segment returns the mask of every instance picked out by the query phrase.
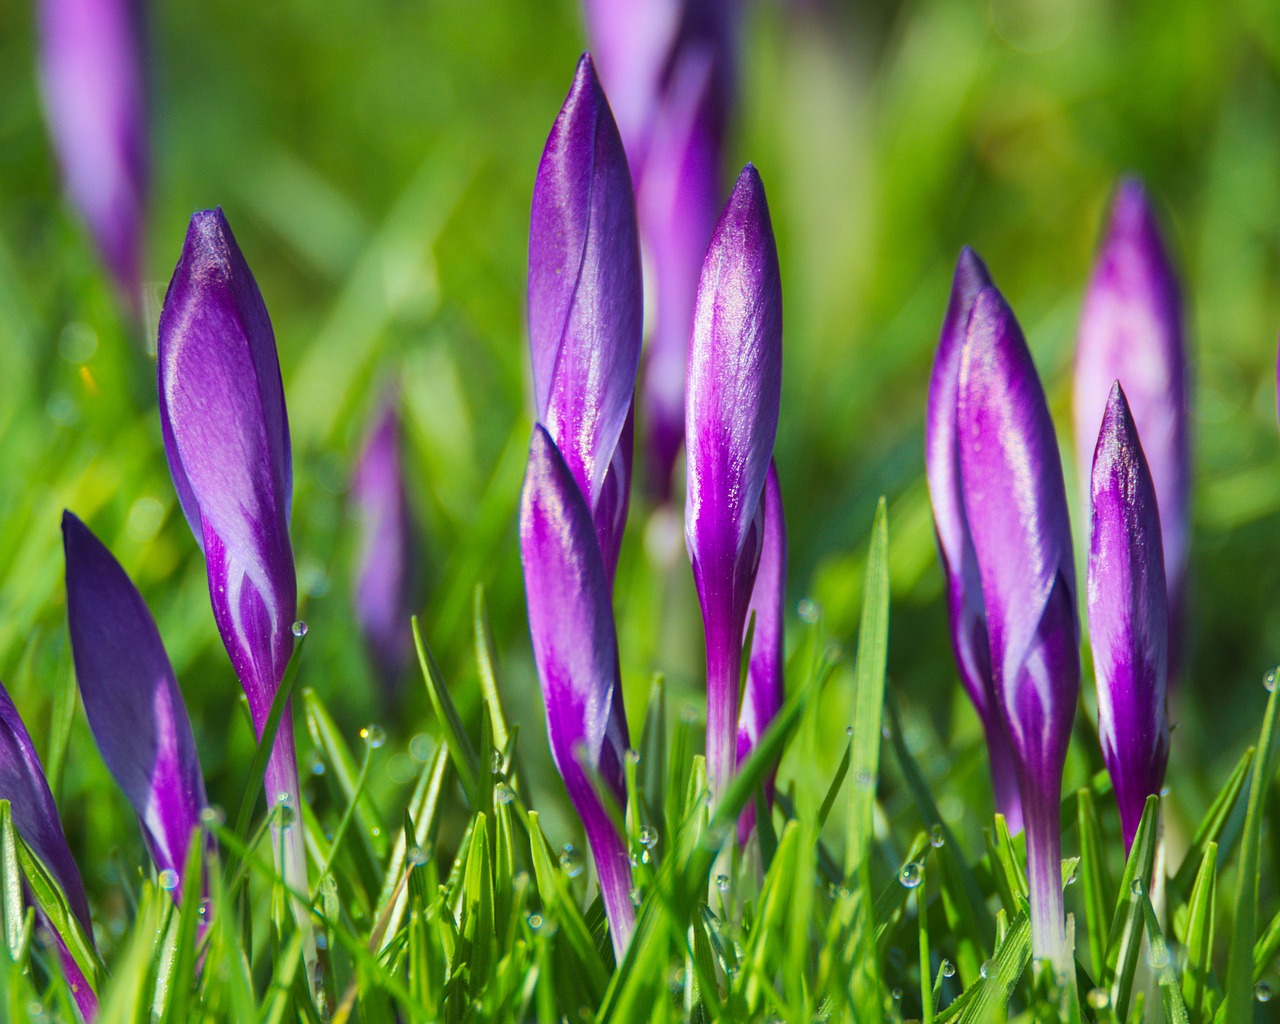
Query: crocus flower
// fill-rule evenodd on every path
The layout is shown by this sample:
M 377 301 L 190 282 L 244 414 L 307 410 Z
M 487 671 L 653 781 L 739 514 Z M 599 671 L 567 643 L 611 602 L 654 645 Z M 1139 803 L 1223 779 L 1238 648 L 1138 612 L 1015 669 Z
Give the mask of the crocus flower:
M 413 528 L 404 486 L 400 424 L 395 405 L 389 401 L 384 404 L 357 460 L 350 495 L 351 510 L 358 525 L 359 543 L 354 601 L 356 616 L 368 650 L 385 690 L 390 693 L 402 674 L 411 646 L 410 621 L 415 589 Z
M 1121 182 L 1111 209 L 1110 222 L 1086 294 L 1079 331 L 1075 368 L 1074 409 L 1076 445 L 1082 491 L 1087 490 L 1095 443 L 1113 381 L 1121 381 L 1142 441 L 1158 500 L 1169 611 L 1169 669 L 1173 677 L 1179 661 L 1182 612 L 1190 530 L 1190 463 L 1187 356 L 1179 283 L 1142 182 L 1132 179 Z
M 559 449 L 592 514 L 608 580 L 613 580 L 629 501 L 632 454 L 632 401 L 640 354 L 643 301 L 633 195 L 623 146 L 589 56 L 580 59 L 570 92 L 548 138 L 535 181 L 530 228 L 528 290 L 530 336 L 537 417 Z
M 255 727 L 260 737 L 293 649 L 296 608 L 296 578 L 288 529 L 292 486 L 291 450 L 281 377 L 272 329 L 259 289 L 220 209 L 195 213 L 161 313 L 158 349 L 159 407 L 165 449 L 181 506 L 205 555 L 213 615 L 237 675 L 247 695 Z M 291 710 L 286 707 L 266 770 L 266 787 L 271 803 L 291 804 L 297 814 L 299 792 Z M 305 857 L 300 829 L 289 828 L 274 845 L 287 882 L 301 892 L 307 889 Z
M 1126 847 L 1130 849 L 1148 796 L 1160 794 L 1169 753 L 1169 732 L 1166 709 L 1168 611 L 1156 490 L 1124 391 L 1118 381 L 1113 385 L 1097 442 L 1092 473 L 1092 523 L 1088 573 L 1089 630 L 1097 681 L 1100 744 L 1119 806 Z
M 1028 349 L 1011 310 L 994 287 L 981 287 L 975 295 L 960 361 L 956 418 L 965 514 L 973 543 L 986 613 L 995 696 L 1008 732 L 1019 781 L 1028 856 L 1033 954 L 1059 964 L 1065 960 L 1059 817 L 1062 775 L 1079 688 L 1079 637 L 1070 528 L 1060 458 L 1045 398 Z
M 170 887 L 175 901 L 180 900 L 182 876 L 191 839 L 207 800 L 193 734 L 182 696 L 155 624 L 139 592 L 111 553 L 75 515 L 64 511 L 63 522 L 69 629 L 77 678 L 89 723 L 106 765 L 137 813 L 148 849 L 159 872 L 170 872 L 178 884 Z
M 751 651 L 738 723 L 736 760 L 739 766 L 748 757 L 782 706 L 784 694 L 784 620 L 787 550 L 782 500 L 775 466 L 771 461 L 764 490 L 763 538 L 758 569 L 748 611 L 748 622 L 754 621 Z M 739 839 L 744 846 L 755 824 L 755 801 L 745 807 L 739 821 Z M 776 772 L 772 772 L 765 784 L 766 797 L 771 805 Z
M 629 0 L 584 0 L 587 25 L 606 88 L 612 100 L 636 187 L 640 231 L 652 274 L 655 321 L 651 327 L 641 386 L 648 482 L 658 499 L 665 501 L 670 495 L 672 469 L 684 438 L 685 379 L 689 332 L 701 263 L 721 206 L 724 170 L 724 141 L 734 94 L 736 40 L 740 5 L 736 0 L 657 0 L 638 4 Z
M 702 610 L 706 640 L 708 701 L 707 766 L 716 794 L 723 791 L 735 767 L 738 713 L 738 680 L 743 634 L 763 541 L 764 486 L 778 425 L 782 362 L 782 303 L 777 254 L 763 186 L 756 170 L 749 164 L 739 177 L 708 248 L 699 285 L 689 353 L 686 426 L 687 470 L 686 540 Z
M 0 683 L 0 798 L 10 802 L 13 821 L 17 832 L 60 887 L 88 942 L 94 943 L 88 901 L 79 871 L 67 843 L 55 804 L 39 759 L 26 728 L 5 688 Z M 62 937 L 54 933 L 62 966 L 78 1008 L 87 1022 L 97 1017 L 98 1002 L 90 981 L 86 979 Z
M 965 246 L 957 262 L 950 299 L 931 376 L 928 403 L 926 442 L 926 469 L 940 558 L 946 581 L 948 614 L 953 650 L 962 683 L 978 713 L 984 729 L 997 806 L 1014 833 L 1021 831 L 1023 819 L 1013 756 L 996 697 L 981 581 L 963 498 L 956 417 L 957 394 L 961 355 L 978 290 L 993 286 L 986 267 L 976 253 Z
M 148 153 L 142 5 L 140 0 L 39 0 L 40 67 L 45 109 L 68 196 L 87 226 L 99 254 L 123 294 L 136 310 L 141 301 L 141 266 L 148 174 Z
M 620 692 L 618 648 L 609 587 L 590 512 L 570 470 L 546 429 L 535 425 L 522 497 L 520 524 L 521 551 L 532 643 L 544 700 L 551 753 L 582 823 L 599 877 L 600 889 L 616 955 L 620 963 L 635 924 L 627 843 L 614 827 L 588 772 L 589 767 L 605 782 L 620 805 L 625 806 L 623 754 L 629 743 L 625 721 L 612 713 L 611 706 Z

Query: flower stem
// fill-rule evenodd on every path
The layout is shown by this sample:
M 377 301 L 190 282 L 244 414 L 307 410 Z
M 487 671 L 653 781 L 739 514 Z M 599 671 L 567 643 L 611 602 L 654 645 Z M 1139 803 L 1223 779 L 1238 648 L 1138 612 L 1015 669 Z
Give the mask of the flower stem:
M 265 784 L 269 814 L 274 814 L 280 806 L 288 809 L 281 817 L 273 817 L 271 827 L 273 856 L 286 885 L 295 893 L 308 894 L 309 888 L 301 813 L 301 801 L 290 702 L 285 709 L 265 771 Z M 310 968 L 316 958 L 310 907 L 303 897 L 292 900 L 295 918 L 304 936 L 304 959 Z
M 735 774 L 737 747 L 737 728 L 739 708 L 739 683 L 741 656 L 741 630 L 707 628 L 707 721 L 706 746 L 707 768 L 713 799 L 717 804 Z
M 617 831 L 603 808 L 598 808 L 598 813 L 583 814 L 584 828 L 597 873 L 601 897 L 610 929 L 611 938 L 617 963 L 621 964 L 635 926 L 635 907 L 631 897 L 632 877 L 626 841 Z
M 1033 957 L 1050 961 L 1057 967 L 1063 967 L 1066 955 L 1061 867 L 1061 845 L 1058 796 L 1054 793 L 1031 792 L 1037 787 L 1024 785 L 1022 794 L 1025 823 Z

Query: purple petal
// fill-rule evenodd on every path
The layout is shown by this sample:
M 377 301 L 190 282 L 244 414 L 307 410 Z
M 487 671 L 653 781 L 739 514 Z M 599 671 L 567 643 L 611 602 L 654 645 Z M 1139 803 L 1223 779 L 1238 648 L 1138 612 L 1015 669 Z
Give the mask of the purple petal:
M 781 493 L 775 466 L 771 461 L 764 491 L 763 540 L 757 574 L 748 612 L 748 623 L 754 617 L 754 628 L 746 682 L 738 722 L 736 759 L 739 765 L 748 757 L 782 706 L 784 695 L 784 619 L 787 555 L 785 524 Z M 745 844 L 755 823 L 755 807 L 753 801 L 745 808 L 739 824 L 740 841 Z M 766 796 L 771 806 L 775 772 L 771 772 L 765 786 Z
M 1126 845 L 1130 848 L 1148 796 L 1160 793 L 1170 749 L 1166 708 L 1168 613 L 1157 497 L 1138 432 L 1119 381 L 1114 383 L 1097 443 L 1092 472 L 1092 527 L 1088 574 L 1089 629 L 1097 681 L 1100 743 L 1119 804 Z
M 293 648 L 291 629 L 296 613 L 296 580 L 288 531 L 292 481 L 290 444 L 280 372 L 270 323 L 260 292 L 220 209 L 195 214 L 166 297 L 159 330 L 158 365 L 161 421 L 170 468 L 186 515 L 206 555 L 214 614 L 237 673 L 248 695 L 256 724 L 261 729 Z
M 359 457 L 353 479 L 350 505 L 360 533 L 355 599 L 356 616 L 379 675 L 385 686 L 391 688 L 402 674 L 411 646 L 409 623 L 413 607 L 415 586 L 413 530 L 404 485 L 398 414 L 393 403 L 386 402 Z
M 89 723 L 105 763 L 137 813 L 158 871 L 173 870 L 181 879 L 193 831 L 207 802 L 194 739 L 184 702 L 155 624 L 139 592 L 106 547 L 71 512 L 63 512 L 63 531 L 67 570 L 68 621 L 77 677 Z M 176 901 L 181 888 L 172 890 Z
M 132 0 L 40 0 L 39 11 L 41 84 L 47 116 L 68 196 L 86 224 L 101 257 L 123 293 L 136 305 L 141 300 L 141 252 L 143 243 L 148 172 L 147 117 L 141 4 Z
M 926 468 L 941 563 L 946 580 L 949 622 L 953 649 L 960 677 L 983 723 L 998 808 L 1014 833 L 1022 829 L 1022 816 L 1011 750 L 994 692 L 985 609 L 977 560 L 964 509 L 956 419 L 956 406 L 961 354 L 977 292 L 992 285 L 987 269 L 977 254 L 967 247 L 961 251 L 931 377 L 928 403 L 926 441 Z
M 556 443 L 589 505 L 610 574 L 621 538 L 616 529 L 616 500 L 600 511 L 608 473 L 625 464 L 628 478 L 615 484 L 629 490 L 630 453 L 620 462 L 615 458 L 630 412 L 640 354 L 643 304 L 638 239 L 631 182 L 620 137 L 588 56 L 581 58 L 571 90 L 549 136 L 535 182 L 530 229 L 528 296 L 534 383 L 538 419 Z
M 782 350 L 781 286 L 776 252 L 766 199 L 759 175 L 750 164 L 742 172 L 716 229 L 703 265 L 689 354 L 686 423 L 687 448 L 686 539 L 703 613 L 708 662 L 708 767 L 716 785 L 723 786 L 732 772 L 736 742 L 738 670 L 742 636 L 761 546 L 762 493 L 776 434 L 780 401 Z
M 92 928 L 87 898 L 79 871 L 67 843 L 56 807 L 41 764 L 26 728 L 5 688 L 0 683 L 0 799 L 10 801 L 13 820 L 17 831 L 62 889 L 71 908 L 92 943 Z
M 1171 621 L 1169 662 L 1172 669 L 1178 659 L 1178 640 L 1190 530 L 1190 462 L 1187 361 L 1180 287 L 1143 184 L 1133 179 L 1122 182 L 1114 199 L 1109 226 L 1092 274 L 1083 309 L 1076 354 L 1074 412 L 1077 455 L 1081 482 L 1089 481 L 1094 446 L 1113 381 L 1120 380 L 1143 443 L 1159 505 Z
M 547 725 L 552 755 L 585 828 L 596 862 L 616 949 L 624 949 L 634 920 L 625 843 L 617 836 L 583 765 L 599 770 L 621 804 L 626 798 L 621 774 L 622 754 L 629 742 L 624 718 L 612 712 L 620 693 L 618 650 L 610 593 L 591 517 L 576 482 L 547 431 L 535 425 L 521 504 L 521 550 L 532 644 L 547 715 Z
M 986 286 L 976 294 L 960 364 L 956 415 L 965 511 L 977 560 L 988 627 L 994 687 L 1017 767 L 1027 837 L 1032 907 L 1032 942 L 1035 955 L 1061 962 L 1064 942 L 1060 865 L 1061 853 L 1057 819 L 1063 769 L 1079 687 L 1079 641 L 1070 532 L 1060 458 L 1044 394 L 1019 327 L 1000 293 Z

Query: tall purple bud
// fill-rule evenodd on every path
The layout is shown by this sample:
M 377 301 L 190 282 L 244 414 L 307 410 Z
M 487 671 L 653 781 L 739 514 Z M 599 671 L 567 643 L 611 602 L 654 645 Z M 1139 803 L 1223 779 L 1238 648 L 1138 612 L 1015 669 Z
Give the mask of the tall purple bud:
M 611 710 L 620 693 L 618 648 L 609 587 L 590 512 L 570 470 L 546 429 L 535 425 L 521 503 L 520 539 L 531 639 L 544 700 L 551 754 L 582 822 L 596 867 L 615 952 L 620 963 L 636 921 L 630 894 L 632 880 L 626 842 L 614 826 L 587 769 L 599 774 L 621 807 L 626 805 L 622 758 L 629 743 L 625 720 Z
M 689 351 L 686 427 L 687 448 L 686 540 L 703 615 L 707 657 L 707 761 L 714 791 L 721 794 L 733 773 L 736 757 L 740 661 L 743 635 L 763 543 L 764 487 L 778 426 L 782 363 L 782 296 L 777 254 L 763 185 L 754 167 L 748 164 L 740 175 L 710 242 L 700 279 Z
M 1090 635 L 1097 681 L 1100 743 L 1119 806 L 1126 847 L 1130 849 L 1148 796 L 1160 794 L 1169 753 L 1169 730 L 1166 709 L 1168 637 L 1168 608 L 1156 491 L 1124 391 L 1118 381 L 1113 384 L 1099 435 L 1092 470 L 1092 527 L 1087 580 Z
M 953 650 L 962 683 L 978 713 L 984 730 L 998 811 L 1004 815 L 1012 832 L 1022 831 L 1023 820 L 1016 767 L 996 695 L 990 655 L 986 613 L 978 565 L 964 505 L 956 413 L 961 356 L 976 296 L 982 288 L 993 286 L 986 267 L 976 253 L 965 246 L 957 262 L 949 306 L 946 312 L 930 382 L 926 438 L 926 468 L 940 558 L 946 581 L 948 613 Z
M 281 376 L 272 328 L 260 291 L 220 209 L 195 213 L 165 299 L 159 326 L 158 359 L 159 407 L 165 449 L 180 503 L 205 557 L 214 618 L 237 675 L 247 695 L 255 729 L 261 735 L 295 644 L 292 628 L 296 615 L 296 577 L 289 535 L 292 483 L 291 449 Z M 268 802 L 300 807 L 291 707 L 286 707 L 266 770 Z M 278 829 L 273 846 L 287 882 L 301 892 L 308 888 L 301 828 Z
M 571 89 L 547 141 L 535 181 L 530 228 L 528 290 L 529 324 L 537 418 L 555 443 L 590 509 L 610 586 L 616 567 L 629 502 L 632 461 L 632 404 L 641 345 L 643 301 L 633 193 L 622 142 L 589 56 L 580 59 Z
M 763 502 L 763 540 L 757 574 L 748 610 L 748 623 L 754 615 L 754 627 L 745 688 L 738 720 L 736 762 L 739 766 L 749 756 L 780 709 L 784 698 L 784 619 L 787 555 L 786 535 L 781 493 L 775 466 L 771 460 L 766 478 Z M 753 801 L 744 809 L 739 821 L 739 841 L 745 845 L 755 824 L 756 807 Z M 776 770 L 769 775 L 765 785 L 766 802 L 771 806 Z
M 1018 774 L 1028 856 L 1033 954 L 1060 964 L 1065 958 L 1059 817 L 1062 775 L 1079 689 L 1079 636 L 1070 527 L 1058 446 L 1040 381 L 1014 315 L 996 288 L 986 286 L 976 292 L 960 360 L 956 416 L 964 507 L 974 549 L 986 612 L 995 699 L 1006 725 Z
M 207 803 L 197 751 L 186 708 L 158 631 L 141 595 L 111 553 L 75 515 L 64 511 L 63 525 L 69 629 L 78 682 L 90 726 L 107 767 L 136 812 L 157 871 L 170 872 L 178 884 L 170 887 L 175 902 L 180 898 L 182 877 L 193 832 L 200 827 L 200 815 Z
M 13 826 L 60 887 L 88 942 L 94 943 L 88 901 L 80 874 L 66 840 L 55 804 L 42 767 L 26 728 L 5 688 L 0 683 L 0 799 L 10 801 Z M 97 1017 L 98 1003 L 91 981 L 85 977 L 62 936 L 54 933 L 60 960 L 74 999 L 84 1019 L 90 1022 Z
M 350 493 L 350 506 L 360 535 L 354 599 L 355 613 L 368 650 L 385 692 L 390 696 L 400 679 L 411 649 L 410 618 L 412 614 L 416 582 L 413 528 L 405 490 L 401 448 L 401 427 L 394 402 L 385 402 L 357 460 Z
M 660 501 L 670 497 L 672 471 L 683 440 L 688 333 L 702 259 L 721 206 L 725 136 L 735 89 L 735 56 L 740 4 L 735 0 L 661 0 L 648 4 L 625 0 L 584 0 L 588 28 L 603 78 L 613 102 L 636 186 L 641 237 L 652 269 L 656 322 L 652 325 L 641 387 L 648 481 Z
M 1190 531 L 1190 461 L 1187 360 L 1180 286 L 1143 184 L 1134 178 L 1121 182 L 1112 205 L 1110 221 L 1086 294 L 1079 331 L 1075 370 L 1074 417 L 1077 455 L 1082 492 L 1090 479 L 1094 447 L 1113 382 L 1121 381 L 1141 438 L 1158 499 L 1169 612 L 1169 672 L 1175 677 L 1181 653 L 1180 638 Z
M 118 287 L 136 311 L 140 307 L 142 264 L 148 182 L 148 151 L 142 3 L 138 0 L 42 0 L 39 4 L 40 71 L 46 114 L 68 196 L 87 227 L 100 256 Z

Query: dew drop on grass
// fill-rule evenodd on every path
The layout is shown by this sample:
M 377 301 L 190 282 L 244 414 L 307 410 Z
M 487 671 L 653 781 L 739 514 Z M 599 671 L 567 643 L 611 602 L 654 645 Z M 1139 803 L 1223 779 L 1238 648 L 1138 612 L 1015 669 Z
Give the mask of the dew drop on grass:
M 639 841 L 641 845 L 647 848 L 651 848 L 656 845 L 659 839 L 659 834 L 656 828 L 649 826 L 643 826 L 639 833 Z
M 821 610 L 819 604 L 808 598 L 801 598 L 797 605 L 797 614 L 801 621 L 810 625 L 817 623 L 821 616 Z
M 715 884 L 718 892 L 722 894 L 727 893 L 730 887 L 730 882 L 729 877 L 725 874 L 718 874 L 715 879 Z
M 1065 881 L 1065 885 L 1071 886 L 1077 882 L 1079 875 L 1079 865 L 1073 865 Z
M 948 959 L 942 959 L 940 966 L 940 973 L 943 978 L 952 978 L 955 974 L 955 965 Z
M 410 847 L 406 854 L 407 863 L 412 867 L 420 867 L 428 863 L 429 858 L 424 850 L 418 846 Z
M 855 785 L 860 789 L 867 790 L 875 787 L 875 777 L 872 773 L 865 769 L 860 769 L 855 773 L 854 780 Z
M 571 844 L 566 844 L 562 849 L 559 856 L 559 862 L 562 869 L 568 877 L 574 878 L 582 873 L 584 865 L 582 854 Z
M 1088 1006 L 1096 1010 L 1101 1010 L 1107 1008 L 1110 1003 L 1110 997 L 1108 992 L 1105 988 L 1099 987 L 1095 987 L 1088 992 L 1087 997 Z
M 987 979 L 994 975 L 996 968 L 996 963 L 994 959 L 989 959 L 980 965 L 979 972 L 982 979 Z
M 310 774 L 317 776 L 325 775 L 326 766 L 322 756 L 318 750 L 313 749 L 308 755 L 306 763 Z
M 416 760 L 420 762 L 426 762 L 431 756 L 433 749 L 433 744 L 429 734 L 419 733 L 413 736 L 409 744 L 409 753 Z
M 923 879 L 923 873 L 920 863 L 912 861 L 903 866 L 899 874 L 899 880 L 904 887 L 911 889 L 918 887 Z
M 298 620 L 293 623 L 291 631 L 294 636 L 300 639 L 306 636 L 308 632 L 308 624 L 303 620 Z
M 940 824 L 936 824 L 931 828 L 930 835 L 930 842 L 932 847 L 936 848 L 940 848 L 944 846 L 946 841 L 944 830 Z
M 542 917 L 539 914 L 535 913 L 529 915 L 527 922 L 530 929 L 536 931 L 542 927 L 543 921 Z
M 643 897 L 641 891 L 637 888 L 632 888 L 629 892 L 630 899 L 633 905 L 638 907 L 641 905 Z
M 225 813 L 221 807 L 216 805 L 209 805 L 202 809 L 200 813 L 200 821 L 203 826 L 210 829 L 221 827 L 225 822 Z
M 158 881 L 161 888 L 166 891 L 172 891 L 178 887 L 179 879 L 177 872 L 172 869 L 163 869 L 158 876 Z
M 1269 692 L 1275 691 L 1277 679 L 1277 671 L 1274 668 L 1265 674 L 1263 678 L 1263 684 L 1266 691 Z
M 376 724 L 370 724 L 359 731 L 360 738 L 366 742 L 371 749 L 378 749 L 385 745 L 386 739 L 386 734 L 384 729 L 380 726 Z
M 495 798 L 499 804 L 508 805 L 512 803 L 515 798 L 515 794 L 512 788 L 505 782 L 499 782 L 495 787 Z
M 1270 985 L 1265 982 L 1259 982 L 1256 986 L 1254 992 L 1255 998 L 1258 1002 L 1265 1003 L 1270 1001 L 1273 997 L 1273 991 Z
M 1141 897 L 1145 892 L 1143 882 L 1139 879 L 1134 879 L 1130 886 L 1130 892 L 1135 897 Z
M 501 773 L 503 765 L 503 759 L 502 754 L 499 750 L 495 749 L 492 751 L 491 764 L 492 771 L 495 775 Z

